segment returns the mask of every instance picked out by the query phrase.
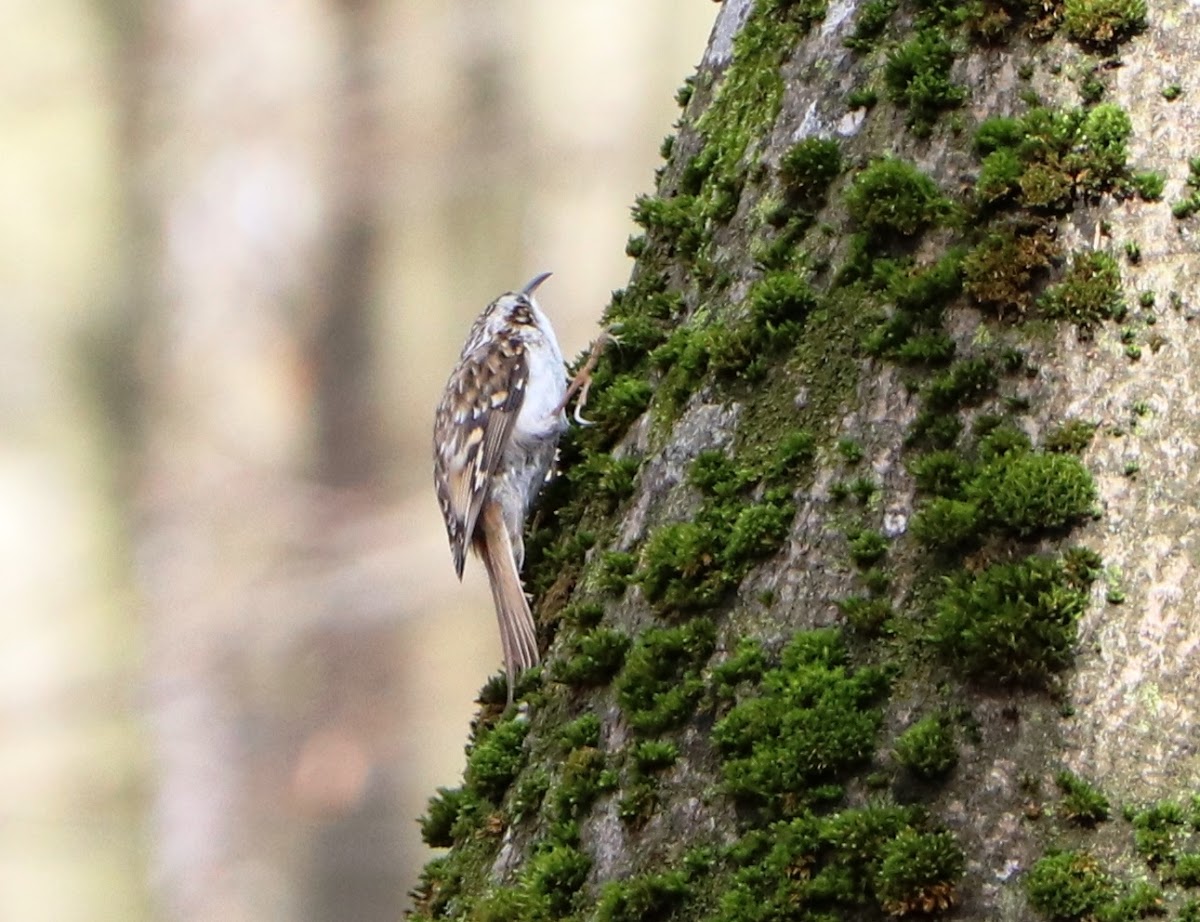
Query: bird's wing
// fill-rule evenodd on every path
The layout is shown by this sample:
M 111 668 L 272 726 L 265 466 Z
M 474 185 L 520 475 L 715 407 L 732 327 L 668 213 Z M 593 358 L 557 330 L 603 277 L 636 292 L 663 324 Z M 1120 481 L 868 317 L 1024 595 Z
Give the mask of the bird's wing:
M 518 339 L 499 337 L 464 353 L 449 382 L 437 412 L 435 424 L 435 478 L 438 497 L 450 541 L 458 577 L 462 576 L 467 548 L 470 544 L 480 511 L 489 491 L 491 478 L 498 467 L 524 399 L 528 378 L 528 366 L 524 345 Z

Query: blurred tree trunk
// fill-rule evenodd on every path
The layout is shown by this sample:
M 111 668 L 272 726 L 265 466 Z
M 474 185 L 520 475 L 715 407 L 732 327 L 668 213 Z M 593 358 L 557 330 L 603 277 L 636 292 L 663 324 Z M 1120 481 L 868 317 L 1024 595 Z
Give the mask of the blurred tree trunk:
M 1144 877 L 1172 907 L 1186 900 L 1170 874 L 1200 816 L 1173 818 L 1159 853 L 1139 852 L 1120 808 L 1166 798 L 1188 811 L 1200 765 L 1195 726 L 1200 701 L 1192 495 L 1198 471 L 1195 217 L 1172 218 L 1171 201 L 1200 202 L 1187 179 L 1200 102 L 1171 88 L 1195 68 L 1200 17 L 1188 4 L 1154 4 L 1146 24 L 1090 3 L 858 4 L 725 0 L 654 197 L 638 204 L 637 268 L 607 316 L 622 325 L 622 342 L 602 363 L 589 413 L 596 425 L 567 437 L 560 477 L 535 517 L 526 576 L 551 647 L 528 716 L 505 721 L 494 706 L 483 711 L 462 790 L 436 797 L 424 824 L 429 842 L 454 847 L 425 871 L 419 918 L 828 919 L 934 912 L 958 902 L 963 920 L 1102 917 Z M 818 635 L 821 653 L 781 650 L 796 633 L 832 625 L 842 638 Z M 1066 770 L 1090 781 L 1111 800 L 1110 810 L 1090 809 Z M 1152 169 L 1167 179 L 1162 202 L 1153 191 Z M 886 674 L 886 694 L 863 690 Z M 1057 847 L 1079 853 L 1041 863 Z
M 374 919 L 395 917 L 401 887 L 392 787 L 381 749 L 393 728 L 379 723 L 396 696 L 393 640 L 375 610 L 395 593 L 378 590 L 362 563 L 395 536 L 362 498 L 377 482 L 379 454 L 369 379 L 369 281 L 376 202 L 365 165 L 371 155 L 371 102 L 362 37 L 368 10 L 360 3 L 178 4 L 153 8 L 146 27 L 148 90 L 142 111 L 140 146 L 153 249 L 141 351 L 143 457 L 137 474 L 139 579 L 147 606 L 149 699 L 157 785 L 152 866 L 170 919 L 257 919 L 295 905 L 294 917 Z M 347 602 L 347 567 L 359 568 L 354 588 L 364 600 Z
M 137 487 L 136 540 L 139 582 L 147 608 L 149 707 L 155 774 L 152 871 L 167 917 L 180 920 L 253 919 L 266 882 L 252 880 L 253 822 L 254 709 L 238 685 L 247 680 L 246 642 L 263 616 L 288 618 L 288 611 L 253 611 L 253 592 L 307 535 L 312 496 L 298 486 L 312 459 L 307 407 L 311 394 L 302 331 L 315 318 L 327 183 L 320 158 L 327 103 L 320 32 L 328 14 L 318 6 L 283 2 L 248 5 L 221 3 L 160 5 L 149 11 L 146 29 L 147 72 L 141 157 L 154 249 L 148 254 L 149 302 L 141 349 L 143 454 Z M 279 809 L 278 786 L 268 795 Z

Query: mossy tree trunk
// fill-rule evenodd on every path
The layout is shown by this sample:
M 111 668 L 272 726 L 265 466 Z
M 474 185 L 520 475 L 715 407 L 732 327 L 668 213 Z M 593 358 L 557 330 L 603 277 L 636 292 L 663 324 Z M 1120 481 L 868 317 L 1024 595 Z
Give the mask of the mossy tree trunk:
M 960 919 L 1133 919 L 1165 907 L 1193 919 L 1188 887 L 1200 882 L 1197 730 L 1200 648 L 1191 528 L 1197 487 L 1195 284 L 1200 141 L 1194 87 L 1200 12 L 1187 4 L 1110 0 L 840 3 L 726 0 L 700 68 L 680 93 L 683 115 L 653 196 L 637 202 L 634 277 L 607 310 L 623 339 L 602 364 L 589 411 L 596 425 L 573 432 L 532 528 L 526 577 L 548 648 L 545 667 L 523 687 L 527 712 L 501 715 L 502 689 L 486 690 L 462 788 L 438 793 L 423 824 L 427 840 L 452 849 L 426 869 L 417 917 L 488 919 L 830 919 L 955 912 Z

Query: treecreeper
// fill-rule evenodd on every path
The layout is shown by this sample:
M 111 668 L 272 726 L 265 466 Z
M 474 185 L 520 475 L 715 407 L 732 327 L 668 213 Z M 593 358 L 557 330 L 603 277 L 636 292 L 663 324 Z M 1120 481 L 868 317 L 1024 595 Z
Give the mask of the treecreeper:
M 468 545 L 485 565 L 498 620 L 506 672 L 508 700 L 511 704 L 517 677 L 540 661 L 534 618 L 519 577 L 524 558 L 523 526 L 533 503 L 552 470 L 560 437 L 568 427 L 566 407 L 578 391 L 580 395 L 574 417 L 583 424 L 579 411 L 586 398 L 591 373 L 608 336 L 598 338 L 581 370 L 571 380 L 552 326 L 533 294 L 551 273 L 535 275 L 520 291 L 507 292 L 490 303 L 474 322 L 436 410 L 433 436 L 435 485 L 458 577 L 462 578 Z

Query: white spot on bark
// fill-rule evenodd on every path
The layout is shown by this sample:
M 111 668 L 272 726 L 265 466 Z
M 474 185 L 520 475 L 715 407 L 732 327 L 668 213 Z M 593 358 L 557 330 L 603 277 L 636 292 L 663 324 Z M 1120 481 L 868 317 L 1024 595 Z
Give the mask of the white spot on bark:
M 888 511 L 885 515 L 883 521 L 883 532 L 886 537 L 891 538 L 897 537 L 905 533 L 907 526 L 907 517 L 902 511 Z
M 838 135 L 845 137 L 853 136 L 858 133 L 864 124 L 867 110 L 864 108 L 850 111 L 844 114 L 836 126 L 835 131 Z

